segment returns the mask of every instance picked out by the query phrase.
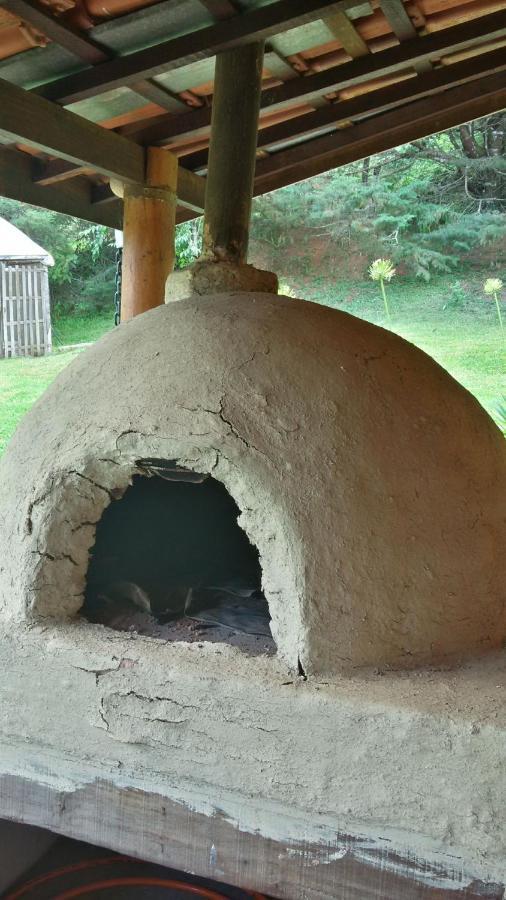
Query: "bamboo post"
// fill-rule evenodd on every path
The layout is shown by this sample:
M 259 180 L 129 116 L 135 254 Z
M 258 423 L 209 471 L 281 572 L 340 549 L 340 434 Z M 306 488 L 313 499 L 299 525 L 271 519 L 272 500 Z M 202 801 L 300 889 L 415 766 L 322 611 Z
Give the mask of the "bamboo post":
M 210 144 L 205 199 L 203 258 L 242 264 L 246 262 L 255 164 L 264 44 L 260 42 L 223 52 L 216 57 Z
M 157 148 L 148 148 L 146 156 L 146 177 L 144 185 L 124 185 L 122 290 L 121 295 L 121 322 L 125 321 L 143 312 L 163 304 L 166 279 L 172 270 L 174 262 L 174 246 L 178 164 L 177 157 L 168 151 Z

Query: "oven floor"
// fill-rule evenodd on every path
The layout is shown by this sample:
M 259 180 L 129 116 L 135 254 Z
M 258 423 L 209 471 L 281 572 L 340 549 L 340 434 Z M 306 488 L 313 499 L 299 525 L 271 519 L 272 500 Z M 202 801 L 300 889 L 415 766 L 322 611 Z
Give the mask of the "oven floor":
M 126 613 L 122 615 L 116 615 L 111 619 L 104 609 L 104 615 L 94 617 L 95 622 L 117 630 L 157 638 L 165 642 L 204 643 L 202 642 L 224 643 L 238 648 L 252 656 L 267 655 L 273 657 L 276 653 L 276 645 L 271 636 L 246 634 L 223 626 L 213 625 L 186 617 L 163 624 L 159 622 L 152 616 L 139 610 Z

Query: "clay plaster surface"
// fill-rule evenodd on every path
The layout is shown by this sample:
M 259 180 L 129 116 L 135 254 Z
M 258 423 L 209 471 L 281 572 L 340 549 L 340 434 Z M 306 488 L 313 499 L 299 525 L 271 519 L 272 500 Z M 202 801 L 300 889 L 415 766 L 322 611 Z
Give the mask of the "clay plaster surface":
M 276 295 L 278 288 L 278 278 L 274 273 L 246 264 L 241 265 L 224 261 L 208 260 L 199 260 L 185 269 L 172 272 L 167 279 L 165 294 L 165 302 L 169 303 L 197 296 L 205 296 L 228 292 L 264 292 Z
M 0 645 L 4 674 L 0 695 L 0 775 L 12 773 L 35 784 L 50 784 L 64 807 L 79 809 L 79 793 L 88 782 L 99 781 L 156 793 L 212 817 L 220 815 L 240 829 L 283 841 L 287 850 L 304 839 L 318 845 L 312 865 L 326 864 L 340 852 L 374 862 L 374 851 L 385 846 L 399 855 L 390 864 L 402 868 L 402 859 L 418 860 L 419 877 L 438 887 L 454 887 L 477 878 L 502 883 L 506 869 L 505 775 L 506 755 L 506 655 L 496 654 L 458 669 L 336 675 L 326 681 L 289 677 L 280 660 L 248 657 L 231 647 L 207 644 L 167 644 L 145 637 L 122 635 L 99 626 L 75 624 L 2 627 Z M 145 822 L 146 844 L 135 852 L 159 860 L 160 837 Z M 65 814 L 47 809 L 48 821 L 65 830 Z M 0 796 L 0 815 L 12 815 Z M 351 835 L 349 842 L 336 843 L 337 834 Z
M 0 561 L 0 606 L 4 620 L 35 621 L 40 617 L 73 618 L 80 609 L 95 525 L 106 506 L 125 491 L 141 457 L 164 457 L 223 481 L 241 509 L 240 524 L 258 549 L 280 657 L 291 668 L 320 674 L 358 665 L 407 665 L 487 651 L 501 645 L 506 633 L 505 566 L 506 449 L 501 433 L 476 401 L 427 356 L 397 336 L 348 315 L 310 303 L 277 296 L 241 293 L 199 297 L 157 309 L 121 326 L 73 361 L 24 419 L 0 464 L 0 544 L 6 551 Z

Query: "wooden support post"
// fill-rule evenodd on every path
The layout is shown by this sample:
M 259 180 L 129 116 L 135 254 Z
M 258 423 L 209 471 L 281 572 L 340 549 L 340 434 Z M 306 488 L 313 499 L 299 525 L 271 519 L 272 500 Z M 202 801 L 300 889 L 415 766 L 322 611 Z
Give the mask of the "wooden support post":
M 203 258 L 241 264 L 246 263 L 254 175 L 264 46 L 262 42 L 226 51 L 217 56 L 216 60 L 208 170 L 206 183 Z
M 172 270 L 174 261 L 174 244 L 177 195 L 178 160 L 171 152 L 157 148 L 148 148 L 146 178 L 143 185 L 126 185 L 124 189 L 123 250 L 123 260 L 121 306 L 121 322 L 127 320 L 136 315 L 163 304 L 166 279 Z

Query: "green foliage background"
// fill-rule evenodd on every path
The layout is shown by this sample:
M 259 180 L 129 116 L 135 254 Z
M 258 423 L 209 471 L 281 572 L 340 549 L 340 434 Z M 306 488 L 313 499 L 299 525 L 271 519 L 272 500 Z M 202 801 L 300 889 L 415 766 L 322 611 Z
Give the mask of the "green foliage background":
M 312 243 L 316 237 L 327 250 L 328 258 L 336 261 L 359 251 L 364 257 L 363 271 L 356 276 L 366 281 L 368 264 L 376 257 L 389 257 L 403 275 L 427 282 L 436 275 L 454 272 L 457 283 L 469 252 L 488 245 L 497 246 L 506 234 L 506 113 L 499 113 L 332 171 L 254 200 L 250 247 L 252 260 L 271 267 L 289 284 L 295 285 L 299 275 L 306 275 L 310 289 L 324 278 L 334 290 L 333 279 L 315 263 Z M 112 230 L 0 198 L 0 213 L 52 253 L 56 261 L 50 277 L 54 318 L 112 312 L 114 295 L 115 251 Z M 197 220 L 179 225 L 176 235 L 176 268 L 186 267 L 200 254 L 202 222 Z M 487 267 L 502 267 L 505 259 L 487 259 Z M 448 303 L 460 303 L 458 285 Z
M 56 318 L 74 313 L 82 314 L 99 312 L 108 308 L 112 309 L 114 289 L 115 265 L 114 231 L 103 226 L 92 224 L 48 210 L 22 204 L 0 197 L 0 215 L 19 228 L 54 256 L 55 264 L 49 271 L 52 311 Z

